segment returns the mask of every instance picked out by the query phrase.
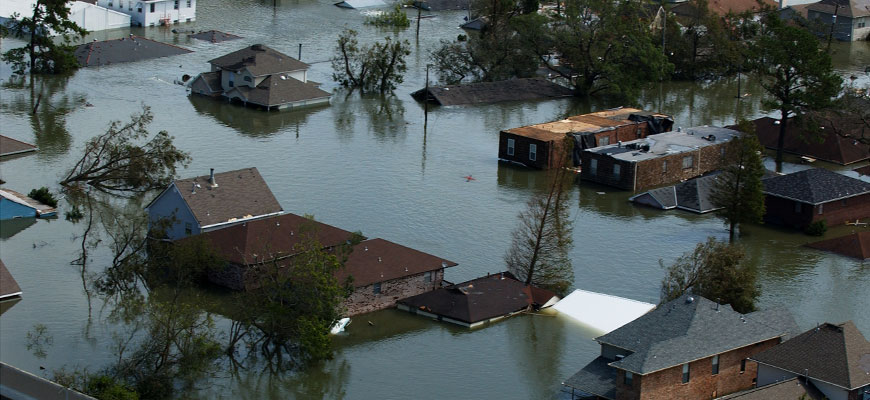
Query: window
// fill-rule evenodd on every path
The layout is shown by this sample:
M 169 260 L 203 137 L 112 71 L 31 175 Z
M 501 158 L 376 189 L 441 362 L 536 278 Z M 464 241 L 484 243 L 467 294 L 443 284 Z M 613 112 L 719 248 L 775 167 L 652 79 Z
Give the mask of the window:
M 592 159 L 591 158 L 589 168 L 590 166 L 590 174 L 594 176 L 595 175 L 597 175 L 597 168 L 598 160 L 596 159 Z
M 108 2 L 108 7 L 113 7 L 113 2 L 111 1 Z
M 536 145 L 534 144 L 530 144 L 529 155 L 529 160 L 532 161 L 536 161 Z
M 797 202 L 795 203 L 794 212 L 797 213 L 801 213 L 801 203 Z
M 192 0 L 187 0 L 186 2 L 186 6 L 187 8 L 191 8 L 192 6 Z
M 682 373 L 682 383 L 688 383 L 690 378 L 689 368 L 689 364 L 687 363 L 683 364 Z
M 192 234 L 192 224 L 190 223 L 186 223 L 185 226 L 185 234 L 190 235 Z
M 174 3 L 174 9 L 179 9 L 179 0 L 175 0 Z
M 821 215 L 823 214 L 823 204 L 820 204 L 818 208 L 818 214 Z
M 230 87 L 234 87 L 234 74 L 231 70 L 228 76 L 228 86 Z
M 249 76 L 244 76 L 244 81 L 248 82 L 252 82 L 252 78 Z
M 610 144 L 610 138 L 609 136 L 605 136 L 598 139 L 598 146 L 602 146 Z
M 628 371 L 625 371 L 625 374 L 624 383 L 629 386 L 632 386 L 633 380 L 633 376 L 632 372 Z
M 668 164 L 667 160 L 664 160 L 662 166 L 662 172 L 665 173 L 667 172 Z
M 123 0 L 119 0 L 118 4 L 118 8 L 123 10 L 124 6 Z
M 381 284 L 380 282 L 373 284 L 373 293 L 376 294 L 380 294 L 381 292 Z
M 715 355 L 712 359 L 712 375 L 716 375 L 719 374 L 719 355 Z
M 694 157 L 691 155 L 687 156 L 684 156 L 682 160 L 682 168 L 685 169 L 692 168 L 694 165 Z
M 507 155 L 512 156 L 515 154 L 515 140 L 513 139 L 507 139 Z
M 142 9 L 141 7 L 137 7 L 137 11 L 138 13 L 142 13 Z
M 150 6 L 150 11 L 151 13 L 155 12 L 155 3 L 151 3 Z
M 613 167 L 613 178 L 616 179 L 620 179 L 621 171 L 621 166 L 618 164 L 614 164 Z
M 746 371 L 746 359 L 742 359 L 740 365 L 740 372 L 742 373 Z

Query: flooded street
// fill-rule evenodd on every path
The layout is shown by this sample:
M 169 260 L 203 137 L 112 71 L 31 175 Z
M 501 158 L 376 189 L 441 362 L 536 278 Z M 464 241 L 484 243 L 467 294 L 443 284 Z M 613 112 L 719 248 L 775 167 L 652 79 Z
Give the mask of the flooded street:
M 427 131 L 423 130 L 423 108 L 409 94 L 423 86 L 428 55 L 442 41 L 458 36 L 465 12 L 442 12 L 421 22 L 419 43 L 415 41 L 413 26 L 398 35 L 412 44 L 405 81 L 391 97 L 364 96 L 339 89 L 332 79 L 330 62 L 338 34 L 345 26 L 360 31 L 360 44 L 393 34 L 364 25 L 362 12 L 334 7 L 331 1 L 206 0 L 198 2 L 197 22 L 175 27 L 200 30 L 216 29 L 245 37 L 240 40 L 213 44 L 177 35 L 165 27 L 92 33 L 86 40 L 116 38 L 132 33 L 190 49 L 192 53 L 134 63 L 82 69 L 67 79 L 51 78 L 44 84 L 53 93 L 33 116 L 30 89 L 14 83 L 8 64 L 0 66 L 0 134 L 39 145 L 40 152 L 0 162 L 3 186 L 22 192 L 45 185 L 57 191 L 63 173 L 74 163 L 87 139 L 104 132 L 111 120 L 124 120 L 147 104 L 155 115 L 149 131 L 165 130 L 175 137 L 175 145 L 191 154 L 192 163 L 179 173 L 184 177 L 256 166 L 286 212 L 314 215 L 319 221 L 389 240 L 460 263 L 446 271 L 445 279 L 455 283 L 502 270 L 510 235 L 529 196 L 545 184 L 543 173 L 497 162 L 499 130 L 625 105 L 674 115 L 675 126 L 726 125 L 741 117 L 761 117 L 762 88 L 744 76 L 741 91 L 751 95 L 736 101 L 737 80 L 709 83 L 669 82 L 644 89 L 634 104 L 572 99 L 537 102 L 430 108 Z M 234 369 L 227 363 L 218 374 L 185 393 L 190 398 L 380 398 L 560 398 L 560 383 L 598 355 L 599 345 L 591 339 L 599 335 L 559 316 L 523 315 L 474 331 L 391 310 L 355 317 L 345 333 L 335 338 L 335 358 L 303 373 L 274 376 L 261 369 Z M 0 360 L 36 374 L 67 366 L 86 366 L 95 371 L 112 361 L 113 335 L 123 327 L 109 320 L 108 312 L 97 297 L 89 303 L 78 267 L 70 264 L 78 255 L 83 227 L 63 219 L 66 203 L 60 202 L 60 219 L 2 223 L 0 256 L 23 290 L 23 298 L 0 317 Z M 668 264 L 709 236 L 727 239 L 727 229 L 715 216 L 639 208 L 626 200 L 633 194 L 584 182 L 574 187 L 574 287 L 658 304 L 660 282 L 664 274 L 658 260 Z M 759 307 L 784 306 L 792 312 L 802 330 L 826 321 L 837 323 L 851 319 L 861 331 L 870 334 L 870 263 L 801 247 L 817 238 L 773 227 L 750 226 L 739 240 L 759 269 L 762 292 Z M 171 82 L 209 69 L 208 60 L 259 42 L 295 57 L 302 42 L 302 61 L 312 64 L 308 77 L 334 93 L 329 107 L 268 113 L 188 95 L 185 88 Z M 870 42 L 835 43 L 835 68 L 861 85 L 870 81 L 863 68 L 870 64 Z M 27 334 L 37 323 L 45 326 L 54 339 L 40 358 L 28 346 Z M 103 268 L 112 261 L 105 245 L 92 254 L 92 268 Z M 207 292 L 204 296 L 214 302 L 230 301 L 226 294 Z M 830 228 L 826 238 L 846 234 L 852 227 Z M 4 38 L 2 52 L 22 43 Z M 218 326 L 225 329 L 230 322 L 219 317 Z M 807 167 L 790 163 L 786 171 Z

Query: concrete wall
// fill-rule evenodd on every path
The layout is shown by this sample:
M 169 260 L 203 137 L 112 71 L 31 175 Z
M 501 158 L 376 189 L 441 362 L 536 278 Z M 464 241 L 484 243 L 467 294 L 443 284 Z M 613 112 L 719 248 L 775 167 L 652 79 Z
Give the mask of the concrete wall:
M 69 3 L 70 9 L 70 20 L 78 25 L 91 32 L 112 29 L 129 27 L 131 24 L 131 19 L 130 15 L 116 10 L 111 10 L 104 7 L 91 4 L 81 1 L 74 1 Z
M 37 217 L 36 209 L 8 200 L 4 198 L 0 198 L 0 220 L 4 220 L 16 218 L 22 218 Z
M 352 294 L 345 303 L 347 310 L 347 316 L 351 316 L 388 308 L 395 306 L 397 300 L 417 295 L 440 288 L 443 280 L 443 270 L 433 271 L 432 282 L 424 280 L 424 274 L 419 274 L 393 280 L 381 282 L 381 291 L 378 295 L 374 293 L 374 284 L 355 288 Z
M 757 370 L 757 364 L 747 360 L 745 371 L 740 371 L 741 361 L 751 356 L 778 344 L 781 340 L 777 338 L 760 343 L 733 350 L 719 355 L 719 374 L 712 375 L 712 356 L 698 360 L 689 363 L 690 367 L 690 378 L 688 383 L 682 383 L 682 365 L 675 366 L 664 370 L 641 376 L 635 374 L 631 387 L 624 383 L 624 371 L 618 371 L 616 385 L 617 392 L 616 398 L 620 400 L 627 399 L 661 400 L 668 399 L 709 399 L 754 387 L 754 382 Z
M 131 24 L 141 26 L 156 26 L 161 24 L 161 19 L 168 18 L 170 24 L 195 21 L 196 7 L 196 0 L 190 0 L 190 6 L 189 8 L 187 0 L 178 0 L 178 9 L 175 9 L 175 0 L 167 0 L 148 3 L 143 1 L 127 0 L 98 0 L 98 5 L 127 14 L 131 16 Z M 151 10 L 152 3 L 154 8 L 153 13 Z
M 149 206 L 147 210 L 149 214 L 149 229 L 155 226 L 162 218 L 172 219 L 174 215 L 175 220 L 174 223 L 167 227 L 165 233 L 170 240 L 176 240 L 190 235 L 194 235 L 200 233 L 200 226 L 182 198 L 175 184 L 172 184 L 162 195 Z M 185 232 L 188 226 L 190 227 L 190 233 Z

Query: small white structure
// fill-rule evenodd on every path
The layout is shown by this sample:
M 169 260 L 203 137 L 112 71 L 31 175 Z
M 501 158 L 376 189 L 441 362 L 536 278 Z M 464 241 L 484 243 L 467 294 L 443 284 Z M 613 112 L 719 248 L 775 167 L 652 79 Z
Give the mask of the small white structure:
M 122 28 L 130 26 L 131 17 L 126 14 L 82 1 L 72 1 L 67 4 L 70 9 L 69 20 L 76 23 L 79 26 L 91 32 L 118 28 Z M 37 0 L 2 0 L 0 3 L 0 23 L 4 23 L 11 18 L 13 14 L 17 13 L 23 16 L 31 16 Z
M 144 0 L 140 1 L 132 0 L 98 0 L 97 5 L 126 14 L 131 16 L 131 24 L 139 26 L 145 26 L 168 25 L 183 22 L 190 22 L 195 21 L 196 9 L 196 0 Z
M 577 289 L 556 304 L 551 308 L 588 326 L 606 333 L 610 332 L 634 320 L 655 308 L 654 304 L 637 301 L 616 296 Z

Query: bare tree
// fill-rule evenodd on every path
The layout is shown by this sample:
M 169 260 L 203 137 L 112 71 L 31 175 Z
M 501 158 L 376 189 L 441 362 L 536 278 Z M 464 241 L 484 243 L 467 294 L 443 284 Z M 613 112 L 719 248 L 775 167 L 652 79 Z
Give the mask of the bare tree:
M 142 113 L 132 115 L 130 123 L 123 124 L 119 121 L 112 122 L 105 133 L 93 138 L 86 143 L 84 153 L 59 184 L 68 187 L 81 183 L 85 183 L 101 191 L 119 193 L 140 193 L 164 187 L 169 184 L 175 175 L 177 166 L 186 166 L 190 159 L 189 155 L 173 146 L 173 137 L 163 130 L 152 136 L 146 129 L 154 117 L 148 106 L 143 106 Z M 146 140 L 145 144 L 138 144 Z
M 512 244 L 505 257 L 508 270 L 529 285 L 533 285 L 554 291 L 563 296 L 573 282 L 573 267 L 568 254 L 573 245 L 572 230 L 572 222 L 569 218 L 568 200 L 570 180 L 566 169 L 560 166 L 549 171 L 549 181 L 546 191 L 535 195 L 528 202 L 527 208 L 517 216 L 521 222 L 512 235 Z

